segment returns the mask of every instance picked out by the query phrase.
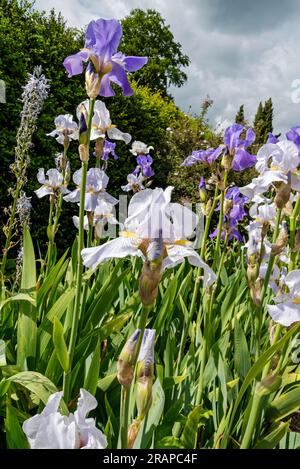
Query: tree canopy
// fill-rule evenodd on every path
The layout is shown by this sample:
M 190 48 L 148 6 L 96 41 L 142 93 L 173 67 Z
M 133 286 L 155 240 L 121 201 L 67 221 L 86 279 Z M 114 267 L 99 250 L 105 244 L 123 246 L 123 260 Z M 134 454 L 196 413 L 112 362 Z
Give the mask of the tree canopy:
M 123 37 L 120 46 L 120 50 L 126 54 L 135 55 L 143 55 L 149 57 L 148 65 L 134 75 L 140 85 L 148 85 L 152 90 L 161 91 L 165 96 L 170 85 L 178 87 L 182 86 L 187 80 L 187 76 L 183 69 L 189 65 L 190 61 L 187 55 L 183 54 L 181 44 L 175 41 L 169 25 L 166 24 L 160 13 L 152 9 L 146 11 L 139 9 L 134 9 L 128 16 L 121 21 L 123 30 Z

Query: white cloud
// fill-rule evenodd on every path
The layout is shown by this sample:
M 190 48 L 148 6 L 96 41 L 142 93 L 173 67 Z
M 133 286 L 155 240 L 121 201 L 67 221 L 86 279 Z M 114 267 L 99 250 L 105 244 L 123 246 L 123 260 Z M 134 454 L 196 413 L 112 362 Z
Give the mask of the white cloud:
M 210 113 L 211 123 L 232 122 L 240 105 L 244 104 L 247 118 L 252 121 L 259 101 L 272 97 L 274 105 L 274 121 L 275 131 L 285 131 L 292 125 L 300 124 L 300 105 L 292 102 L 292 82 L 300 76 L 298 44 L 300 43 L 300 31 L 298 25 L 300 6 L 296 0 L 287 0 L 281 4 L 272 0 L 255 0 L 245 7 L 245 3 L 238 0 L 200 0 L 138 0 L 64 0 L 36 0 L 36 7 L 48 11 L 53 7 L 62 13 L 70 25 L 83 27 L 92 19 L 100 17 L 115 17 L 120 19 L 129 13 L 132 8 L 153 8 L 159 11 L 170 26 L 176 41 L 180 42 L 184 52 L 191 58 L 191 65 L 187 68 L 188 81 L 182 88 L 170 90 L 177 104 L 186 111 L 191 107 L 193 112 L 198 112 L 202 101 L 208 93 L 215 102 Z

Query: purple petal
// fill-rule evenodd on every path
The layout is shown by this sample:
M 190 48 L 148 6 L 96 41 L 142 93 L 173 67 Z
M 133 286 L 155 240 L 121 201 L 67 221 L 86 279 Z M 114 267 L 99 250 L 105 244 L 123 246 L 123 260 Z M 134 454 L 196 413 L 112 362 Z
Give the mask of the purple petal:
M 239 140 L 240 135 L 244 129 L 243 125 L 237 124 L 233 124 L 232 126 L 228 127 L 225 131 L 224 138 L 224 142 L 226 146 L 230 149 L 235 149 L 239 145 L 240 139 Z
M 235 202 L 240 194 L 239 189 L 237 186 L 235 186 L 228 189 L 226 195 L 226 199 L 231 199 Z
M 255 155 L 252 155 L 245 150 L 240 148 L 236 150 L 233 161 L 232 169 L 235 171 L 239 172 L 251 167 L 255 165 L 257 160 Z
M 128 56 L 124 58 L 125 69 L 130 72 L 132 72 L 138 70 L 144 66 L 148 62 L 148 58 L 146 57 L 142 57 Z
M 295 143 L 299 150 L 300 148 L 300 127 L 298 126 L 294 126 L 296 127 L 292 127 L 286 134 L 287 139 Z
M 110 83 L 110 79 L 108 74 L 107 74 L 102 77 L 100 90 L 99 95 L 105 97 L 111 97 L 115 95 Z
M 256 136 L 255 133 L 252 128 L 249 128 L 246 133 L 245 141 L 242 143 L 244 143 L 244 147 L 246 148 L 252 144 L 255 140 Z
M 108 61 L 111 57 L 117 50 L 120 40 L 122 36 L 122 29 L 121 25 L 118 21 L 114 19 L 108 20 L 102 18 L 95 21 L 91 21 L 87 28 L 85 40 L 85 48 L 93 48 L 96 53 L 102 57 L 104 62 Z
M 230 237 L 229 235 L 229 240 L 233 239 L 231 238 L 236 238 L 238 242 L 243 242 L 243 238 L 241 234 L 237 231 L 239 230 L 233 229 L 231 232 Z
M 211 153 L 207 155 L 207 162 L 210 164 L 217 159 L 224 150 L 224 146 L 222 145 L 220 145 L 220 146 L 213 150 L 208 150 L 207 153 L 209 152 Z
M 110 80 L 112 81 L 121 87 L 123 91 L 124 96 L 130 96 L 134 93 L 130 85 L 125 71 L 123 67 L 114 61 L 111 72 L 108 75 Z
M 202 175 L 198 186 L 198 190 L 203 189 L 207 188 L 206 187 L 205 179 Z
M 211 238 L 217 237 L 218 233 L 218 228 L 217 228 L 208 236 Z
M 278 143 L 279 140 L 270 132 L 268 134 L 268 138 L 266 143 L 268 144 L 270 143 L 274 143 L 274 144 Z M 292 140 L 288 138 L 288 134 L 286 134 L 287 138 L 290 140 Z
M 71 55 L 65 58 L 63 64 L 68 73 L 69 78 L 75 75 L 81 74 L 83 70 L 83 62 L 87 61 L 89 57 L 89 53 L 85 51 L 81 51 L 73 55 Z

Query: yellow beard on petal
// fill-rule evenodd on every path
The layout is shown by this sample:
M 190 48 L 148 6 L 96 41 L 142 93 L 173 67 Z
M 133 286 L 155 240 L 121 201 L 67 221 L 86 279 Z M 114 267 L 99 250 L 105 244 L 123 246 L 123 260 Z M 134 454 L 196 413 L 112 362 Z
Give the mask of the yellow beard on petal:
M 180 240 L 176 240 L 173 244 L 175 245 L 188 246 L 192 245 L 192 242 L 187 240 L 182 239 Z
M 300 298 L 295 298 L 294 297 L 293 302 L 300 305 Z
M 119 232 L 119 236 L 120 236 L 128 238 L 135 238 L 137 237 L 136 233 L 135 233 L 131 231 L 124 230 Z

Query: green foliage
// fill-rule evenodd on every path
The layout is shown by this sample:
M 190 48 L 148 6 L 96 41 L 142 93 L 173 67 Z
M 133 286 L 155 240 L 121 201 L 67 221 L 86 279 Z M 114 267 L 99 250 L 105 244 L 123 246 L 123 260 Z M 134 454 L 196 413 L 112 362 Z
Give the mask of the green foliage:
M 260 101 L 254 120 L 253 125 L 254 130 L 256 134 L 255 149 L 257 149 L 263 144 L 267 141 L 269 132 L 273 132 L 273 105 L 272 100 L 270 97 L 263 105 Z
M 241 105 L 236 115 L 235 119 L 235 123 L 240 124 L 244 126 L 247 124 L 246 119 L 245 121 L 244 109 L 244 105 Z
M 180 44 L 175 41 L 169 26 L 165 24 L 165 22 L 160 13 L 152 9 L 145 11 L 138 9 L 133 9 L 129 15 L 121 21 L 123 30 L 123 36 L 120 48 L 126 55 L 139 55 L 149 57 L 149 63 L 134 75 L 140 85 L 147 85 L 154 91 L 161 91 L 165 96 L 168 92 L 168 87 L 171 85 L 179 87 L 183 85 L 187 79 L 187 74 L 181 69 L 188 66 L 190 61 L 187 55 L 183 54 Z

